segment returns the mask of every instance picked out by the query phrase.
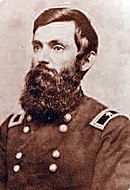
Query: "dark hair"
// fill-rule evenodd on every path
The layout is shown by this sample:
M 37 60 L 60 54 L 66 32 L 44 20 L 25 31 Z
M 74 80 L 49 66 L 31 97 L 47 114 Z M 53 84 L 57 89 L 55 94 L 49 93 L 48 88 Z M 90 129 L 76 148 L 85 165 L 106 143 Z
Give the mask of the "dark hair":
M 34 25 L 33 33 L 34 35 L 38 27 L 46 25 L 53 22 L 74 21 L 75 23 L 76 28 L 75 35 L 75 40 L 79 54 L 78 53 L 77 59 L 81 60 L 84 56 L 88 55 L 91 51 L 95 51 L 93 52 L 97 53 L 98 43 L 98 38 L 96 33 L 89 19 L 80 11 L 75 9 L 63 8 L 53 8 L 46 10 L 35 20 Z

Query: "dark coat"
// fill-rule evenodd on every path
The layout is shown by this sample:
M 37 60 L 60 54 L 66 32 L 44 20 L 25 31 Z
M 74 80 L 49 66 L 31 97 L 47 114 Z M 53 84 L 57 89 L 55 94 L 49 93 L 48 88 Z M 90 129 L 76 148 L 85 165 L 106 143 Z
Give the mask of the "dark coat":
M 3 124 L 1 127 L 0 142 L 0 190 L 80 190 L 128 190 L 130 187 L 130 123 L 128 118 L 124 116 L 113 117 L 102 129 L 98 129 L 98 127 L 90 125 L 90 123 L 96 115 L 106 108 L 105 106 L 92 99 L 93 98 L 84 97 L 81 101 L 80 105 L 71 113 L 72 117 L 71 121 L 67 122 L 63 121 L 58 123 L 52 124 L 41 125 L 32 120 L 28 122 L 26 116 L 19 122 L 21 116 L 10 116 Z M 60 132 L 58 127 L 62 124 L 66 124 L 68 128 L 67 132 Z M 12 117 L 13 117 L 13 124 L 9 124 Z

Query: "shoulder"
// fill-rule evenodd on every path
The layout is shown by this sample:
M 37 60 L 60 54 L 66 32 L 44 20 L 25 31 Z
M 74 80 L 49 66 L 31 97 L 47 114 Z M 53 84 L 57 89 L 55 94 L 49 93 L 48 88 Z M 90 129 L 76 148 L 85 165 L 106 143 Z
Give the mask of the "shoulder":
M 114 126 L 116 125 L 120 126 L 118 125 L 122 125 L 122 127 L 125 123 L 129 123 L 129 119 L 128 116 L 125 115 L 114 110 L 107 108 L 106 108 L 96 115 L 90 123 L 90 126 L 94 127 L 103 131 L 107 126 L 114 125 Z
M 25 115 L 23 110 L 21 110 L 16 113 L 14 113 L 9 116 L 8 117 L 2 124 L 1 127 L 1 129 L 7 128 L 7 129 L 18 125 L 22 123 L 24 118 L 24 114 Z
M 14 114 L 13 114 L 9 122 L 8 127 L 9 128 L 10 128 L 17 125 L 21 124 L 23 122 L 24 116 L 25 115 L 23 110 L 22 110 L 18 112 Z
M 101 148 L 101 147 L 104 143 L 104 147 L 109 147 L 109 145 L 116 145 L 123 144 L 120 146 L 124 147 L 123 146 L 127 147 L 130 146 L 130 121 L 129 116 L 116 111 L 116 110 L 111 109 L 107 108 L 102 108 L 102 110 L 100 110 L 98 109 L 96 114 L 94 113 L 93 117 L 90 121 L 88 127 L 89 127 L 96 130 L 100 135 L 99 147 Z
M 82 103 L 83 110 L 82 114 L 84 114 L 89 120 L 89 126 L 93 128 L 97 129 L 101 131 L 105 131 L 108 128 L 117 128 L 117 126 L 123 127 L 125 125 L 129 125 L 130 123 L 129 118 L 130 117 L 117 111 L 106 106 L 94 99 L 90 97 L 85 96 L 85 97 Z

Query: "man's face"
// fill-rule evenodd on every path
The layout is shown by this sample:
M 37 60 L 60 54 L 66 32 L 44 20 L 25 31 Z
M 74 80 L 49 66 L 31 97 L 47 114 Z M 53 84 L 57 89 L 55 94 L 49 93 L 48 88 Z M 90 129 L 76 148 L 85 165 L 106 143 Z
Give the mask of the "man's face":
M 21 105 L 24 110 L 29 114 L 30 114 L 37 120 L 44 121 L 47 114 L 54 113 L 62 115 L 74 109 L 74 108 L 79 102 L 82 96 L 82 91 L 78 88 L 80 84 L 82 77 L 82 73 L 80 70 L 80 63 L 76 59 L 77 52 L 77 48 L 74 40 L 75 28 L 74 22 L 55 22 L 42 27 L 39 27 L 36 31 L 33 41 L 33 45 L 34 51 L 33 56 L 32 67 L 27 74 L 25 82 L 25 86 L 20 99 Z M 52 114 L 52 120 L 55 119 L 54 115 Z
M 44 64 L 49 68 L 56 69 L 57 72 L 59 72 L 65 68 L 67 68 L 73 64 L 76 60 L 77 51 L 77 47 L 75 43 L 74 37 L 75 33 L 75 25 L 73 21 L 68 21 L 70 22 L 55 22 L 38 28 L 35 33 L 33 39 L 33 62 L 33 66 L 37 66 L 39 63 Z

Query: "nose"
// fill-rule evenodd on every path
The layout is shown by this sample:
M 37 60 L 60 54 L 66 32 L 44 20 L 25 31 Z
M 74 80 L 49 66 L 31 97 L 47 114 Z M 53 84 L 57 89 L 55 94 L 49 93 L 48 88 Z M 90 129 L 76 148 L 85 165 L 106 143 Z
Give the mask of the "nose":
M 43 50 L 42 48 L 38 55 L 38 61 L 39 63 L 48 64 L 50 63 L 50 53 L 48 49 L 47 48 L 43 48 Z

